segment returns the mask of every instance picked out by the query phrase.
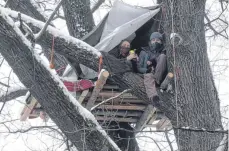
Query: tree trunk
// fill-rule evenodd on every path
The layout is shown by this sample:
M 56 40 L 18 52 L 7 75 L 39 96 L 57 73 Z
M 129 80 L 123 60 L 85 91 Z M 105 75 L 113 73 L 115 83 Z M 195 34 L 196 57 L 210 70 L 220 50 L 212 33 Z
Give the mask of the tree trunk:
M 105 132 L 99 125 L 91 113 L 85 109 L 68 93 L 66 87 L 65 89 L 62 82 L 57 78 L 42 64 L 38 54 L 35 54 L 31 51 L 35 51 L 29 46 L 29 42 L 22 37 L 22 34 L 17 27 L 16 27 L 11 19 L 1 11 L 2 16 L 0 16 L 0 37 L 1 41 L 0 45 L 1 49 L 1 53 L 12 68 L 15 73 L 23 84 L 29 89 L 31 93 L 39 102 L 43 106 L 45 110 L 48 114 L 61 130 L 67 137 L 76 147 L 80 151 L 88 150 L 89 151 L 117 151 L 119 150 L 115 143 L 109 138 Z
M 181 0 L 183 1 L 175 0 L 171 2 L 170 0 L 163 0 L 165 7 L 164 29 L 167 39 L 167 53 L 170 72 L 176 70 L 176 89 L 175 87 L 176 96 L 169 98 L 173 103 L 178 115 L 172 116 L 170 119 L 174 127 L 184 127 L 201 128 L 209 130 L 223 129 L 221 119 L 219 100 L 216 88 L 215 87 L 207 53 L 207 48 L 205 38 L 204 22 L 205 4 L 205 0 Z M 223 137 L 223 133 L 217 133 L 197 132 L 175 129 L 175 134 L 178 146 L 181 151 L 202 151 L 215 150 L 218 146 Z M 178 46 L 175 40 L 175 48 L 173 48 L 169 38 L 170 34 L 174 32 L 180 34 L 183 39 L 183 44 Z M 174 55 L 175 57 L 175 65 L 174 62 Z
M 196 1 L 187 0 L 183 1 L 174 0 L 174 8 L 173 12 L 174 24 L 174 28 L 175 32 L 180 34 L 184 40 L 183 45 L 177 46 L 175 48 L 175 58 L 176 62 L 175 67 L 177 72 L 176 75 L 176 93 L 177 97 L 168 93 L 159 93 L 161 99 L 159 109 L 164 112 L 171 121 L 175 129 L 175 134 L 180 151 L 205 151 L 217 148 L 224 135 L 217 133 L 198 132 L 183 130 L 179 130 L 175 127 L 183 127 L 202 128 L 210 130 L 222 129 L 222 125 L 220 115 L 219 101 L 215 87 L 207 55 L 204 30 L 204 20 L 203 16 L 204 11 L 205 1 L 200 0 Z M 104 53 L 103 55 L 104 61 L 104 68 L 111 73 L 112 77 L 122 89 L 132 88 L 132 93 L 141 99 L 148 101 L 143 83 L 143 79 L 136 74 L 129 72 L 125 65 L 114 58 Z M 59 44 L 56 47 L 59 53 L 76 60 L 89 67 L 96 70 L 98 69 L 98 57 L 87 51 L 88 47 L 86 48 L 80 47 L 80 43 L 77 45 L 70 43 L 63 38 L 56 36 L 56 38 Z M 164 30 L 168 38 L 171 32 L 171 14 L 169 1 L 164 0 L 166 8 Z M 173 71 L 172 66 L 173 58 L 171 44 L 167 38 L 167 50 L 168 62 L 170 67 L 170 71 Z M 51 41 L 40 40 L 40 45 L 50 45 Z M 55 33 L 45 32 L 44 38 L 50 38 Z M 28 19 L 24 21 L 29 22 Z
M 94 25 L 94 21 L 93 16 L 90 9 L 90 0 L 65 0 L 62 4 L 65 16 L 66 22 L 70 35 L 76 38 L 81 38 L 93 29 Z
M 71 0 L 65 0 L 62 5 L 64 10 L 66 22 L 70 34 L 74 37 L 79 38 L 91 31 L 94 26 L 94 22 L 91 11 L 90 10 L 90 1 L 79 0 L 75 1 Z M 38 11 L 34 11 L 37 13 L 33 13 L 33 10 L 36 10 L 32 5 L 30 2 L 24 3 L 24 0 L 23 0 L 12 3 L 10 2 L 8 6 L 13 9 L 22 13 L 24 13 L 36 19 L 40 20 L 45 21 L 45 19 Z M 129 148 L 128 151 L 132 151 L 133 147 L 135 150 L 133 151 L 138 151 L 139 149 L 136 139 L 132 137 L 129 142 L 129 144 L 125 143 L 126 139 L 122 139 L 122 140 L 118 142 L 124 142 L 122 143 L 118 143 L 118 147 L 125 149 Z M 45 48 L 49 48 L 51 41 L 52 36 L 47 36 L 47 34 L 43 34 L 46 35 L 40 39 L 42 39 L 39 44 Z M 80 72 L 80 71 L 76 69 L 79 69 L 78 59 L 77 61 L 74 57 L 67 57 L 72 66 L 75 70 Z M 65 64 L 61 63 L 62 64 L 58 63 L 64 61 L 62 56 L 58 54 L 55 53 L 55 65 L 59 65 L 57 69 Z M 55 51 L 60 52 L 63 48 L 58 46 L 61 45 L 60 41 L 55 40 Z M 134 132 L 128 131 L 130 132 L 123 132 L 121 137 L 128 138 L 130 134 L 131 136 L 135 136 Z M 126 129 L 126 127 L 131 127 L 130 125 L 128 126 L 124 124 L 119 124 L 120 129 Z M 38 32 L 40 29 L 34 26 L 32 28 L 34 32 Z M 45 51 L 46 57 L 50 57 L 50 51 Z M 113 134 L 117 136 L 119 131 L 115 131 L 111 134 Z M 113 129 L 109 127 L 108 127 L 107 129 Z M 110 137 L 114 138 L 114 135 Z M 94 63 L 97 64 L 97 62 Z M 114 134 L 116 132 L 117 134 Z M 123 135 L 126 134 L 126 136 Z

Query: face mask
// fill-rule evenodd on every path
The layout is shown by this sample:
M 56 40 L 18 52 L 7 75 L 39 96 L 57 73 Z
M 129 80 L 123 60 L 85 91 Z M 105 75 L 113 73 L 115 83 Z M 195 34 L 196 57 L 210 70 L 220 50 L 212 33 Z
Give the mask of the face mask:
M 124 54 L 127 54 L 129 52 L 130 48 L 126 47 L 120 47 L 120 52 Z
M 157 51 L 161 49 L 162 45 L 161 43 L 155 42 L 154 43 L 150 43 L 150 46 L 151 50 L 156 50 Z

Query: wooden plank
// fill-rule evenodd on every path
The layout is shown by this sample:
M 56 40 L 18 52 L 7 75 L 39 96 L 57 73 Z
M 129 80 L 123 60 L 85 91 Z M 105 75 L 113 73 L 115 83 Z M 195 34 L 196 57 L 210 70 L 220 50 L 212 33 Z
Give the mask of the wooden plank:
M 163 129 L 168 128 L 172 126 L 170 122 L 167 118 L 164 118 L 162 119 L 158 122 L 156 126 L 157 130 L 165 130 Z
M 106 82 L 107 79 L 109 75 L 109 72 L 104 70 L 100 72 L 100 74 L 97 81 L 96 80 L 96 84 L 91 95 L 90 99 L 89 99 L 87 104 L 86 107 L 86 108 L 90 110 L 94 105 L 95 102 L 99 94 L 103 87 Z
M 123 122 L 136 123 L 137 121 L 137 119 L 133 118 L 124 118 L 110 117 L 100 116 L 96 116 L 96 119 L 99 121 L 103 121 L 103 122 L 107 121 L 108 122 L 112 121 Z
M 105 109 L 110 110 L 137 110 L 144 111 L 146 107 L 147 106 L 141 105 L 127 105 L 129 106 L 125 105 L 100 105 L 102 106 L 98 106 L 97 109 L 102 109 L 107 110 Z
M 108 98 L 116 96 L 121 92 L 113 91 L 114 92 L 108 91 L 103 91 L 99 93 L 99 97 Z M 119 97 L 122 98 L 132 98 L 136 99 L 138 98 L 130 93 L 126 93 L 121 96 Z
M 105 84 L 103 88 L 103 89 L 114 90 L 119 90 L 119 86 L 115 85 L 111 85 Z
M 105 116 L 115 116 L 130 117 L 139 117 L 143 114 L 142 113 L 141 111 L 95 111 L 97 112 L 93 112 L 92 111 L 93 115 L 98 116 L 102 115 Z
M 153 115 L 149 120 L 148 122 L 147 120 L 147 124 L 151 124 L 156 120 L 158 115 L 157 114 L 153 114 Z
M 78 100 L 78 101 L 81 105 L 82 103 L 87 96 L 89 91 L 89 89 L 85 90 L 81 93 L 81 94 Z
M 25 121 L 29 116 L 32 110 L 37 104 L 38 103 L 36 99 L 34 97 L 30 96 L 31 97 L 30 100 L 31 98 L 30 104 L 26 104 L 24 109 L 21 114 L 20 120 L 23 121 Z
M 141 131 L 148 122 L 148 121 L 152 116 L 155 112 L 156 111 L 156 107 L 155 109 L 151 104 L 149 105 L 148 105 L 146 109 L 137 123 L 135 127 L 135 128 L 137 131 Z
M 164 90 L 166 90 L 168 86 L 168 85 L 172 80 L 174 76 L 173 73 L 169 72 L 163 82 L 161 83 L 160 88 Z
M 138 99 L 124 98 L 126 99 L 122 98 L 117 98 L 113 99 L 112 101 L 109 101 L 113 103 L 114 104 L 127 103 L 136 104 L 134 103 L 139 104 L 146 104 L 148 103 L 142 100 Z M 98 102 L 102 102 L 102 100 L 103 99 L 99 98 L 95 101 Z

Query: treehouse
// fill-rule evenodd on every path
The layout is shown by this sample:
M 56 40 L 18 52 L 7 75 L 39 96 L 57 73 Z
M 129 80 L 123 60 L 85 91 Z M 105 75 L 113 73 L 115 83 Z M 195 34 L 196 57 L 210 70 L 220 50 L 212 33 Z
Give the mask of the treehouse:
M 171 127 L 170 121 L 165 117 L 163 113 L 158 110 L 151 105 L 130 93 L 130 90 L 126 89 L 126 90 L 121 89 L 118 85 L 110 80 L 110 73 L 103 69 L 98 76 L 98 71 L 94 71 L 80 64 L 80 71 L 75 71 L 69 66 L 66 67 L 61 79 L 70 93 L 86 108 L 92 112 L 100 123 L 105 123 L 113 121 L 116 122 L 125 122 L 133 124 L 137 130 L 141 130 L 145 127 L 155 127 L 159 130 Z M 148 45 L 148 41 L 150 34 L 154 31 L 158 31 L 159 25 L 158 17 L 161 17 L 160 8 L 156 6 L 146 8 L 134 7 L 123 3 L 117 0 L 110 11 L 100 23 L 88 34 L 83 39 L 85 42 L 93 46 L 97 49 L 109 53 L 116 50 L 115 49 L 123 39 L 127 39 L 131 42 L 132 48 L 139 50 L 142 47 Z M 21 120 L 24 121 L 28 118 L 35 118 L 39 116 L 45 120 L 47 119 L 42 108 L 33 96 L 28 95 L 25 107 L 21 114 Z

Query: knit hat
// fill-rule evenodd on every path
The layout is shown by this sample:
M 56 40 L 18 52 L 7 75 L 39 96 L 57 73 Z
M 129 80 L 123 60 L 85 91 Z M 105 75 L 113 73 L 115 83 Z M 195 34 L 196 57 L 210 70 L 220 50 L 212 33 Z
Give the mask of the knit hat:
M 162 42 L 163 39 L 162 34 L 158 32 L 153 32 L 150 37 L 150 42 L 153 38 L 157 38 L 161 40 Z

